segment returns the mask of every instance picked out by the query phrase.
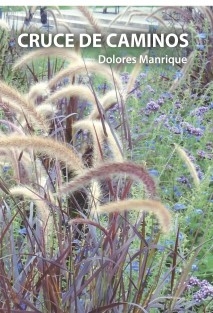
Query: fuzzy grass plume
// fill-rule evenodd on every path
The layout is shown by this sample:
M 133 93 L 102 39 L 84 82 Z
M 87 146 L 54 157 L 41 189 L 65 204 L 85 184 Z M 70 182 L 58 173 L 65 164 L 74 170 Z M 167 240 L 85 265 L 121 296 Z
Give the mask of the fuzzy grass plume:
M 76 53 L 65 48 L 61 48 L 49 47 L 51 48 L 46 48 L 36 49 L 36 50 L 25 54 L 20 58 L 17 60 L 13 66 L 14 71 L 15 69 L 23 67 L 23 66 L 28 64 L 28 63 L 33 61 L 38 58 L 49 57 L 51 56 L 61 58 L 65 60 L 70 62 L 72 61 L 76 61 L 80 58 L 79 57 Z
M 45 104 L 42 104 L 36 107 L 36 110 L 38 113 L 46 118 L 52 118 L 56 112 L 57 111 L 56 108 L 55 109 L 52 105 L 44 103 Z
M 136 12 L 132 12 L 129 17 L 128 22 L 127 20 L 126 25 L 130 25 L 129 24 L 134 16 L 143 16 L 148 18 L 146 19 L 150 18 L 150 15 L 146 14 L 147 13 Z M 160 23 L 166 28 L 167 26 L 165 22 L 158 16 L 156 16 L 152 14 L 151 16 L 153 20 L 154 19 L 155 19 Z
M 100 100 L 100 104 L 101 104 L 103 109 L 105 112 L 111 108 L 117 103 L 120 103 L 121 101 L 121 97 L 120 93 L 115 91 L 116 90 L 110 90 L 112 91 L 108 91 Z M 97 104 L 93 109 L 88 118 L 93 120 L 96 119 L 100 118 L 99 109 L 98 111 Z
M 16 196 L 23 196 L 23 197 L 33 201 L 35 203 L 36 207 L 36 217 L 41 221 L 44 234 L 45 245 L 48 246 L 49 244 L 49 239 L 53 229 L 53 218 L 51 213 L 51 209 L 49 208 L 48 201 L 43 198 L 38 192 L 31 187 L 25 186 L 17 186 L 10 188 L 10 190 L 9 191 L 11 195 Z M 52 201 L 54 201 L 53 196 L 51 200 Z
M 197 53 L 197 51 L 192 51 L 188 58 L 188 60 L 186 64 L 184 64 L 183 68 L 182 66 L 181 75 L 182 73 L 181 78 L 177 78 L 173 81 L 172 85 L 169 90 L 169 92 L 173 92 L 177 89 L 180 84 L 187 76 L 186 74 L 189 72 L 192 67 L 194 63 L 195 57 Z
M 97 213 L 106 213 L 121 212 L 134 210 L 147 212 L 155 214 L 159 221 L 161 226 L 164 233 L 168 233 L 171 227 L 171 221 L 172 219 L 171 214 L 160 202 L 152 200 L 140 200 L 128 199 L 130 200 L 126 200 L 109 203 L 105 205 L 97 207 Z
M 141 64 L 138 62 L 137 62 L 134 67 L 131 73 L 130 78 L 128 82 L 127 86 L 125 90 L 125 99 L 127 98 L 129 93 L 131 92 L 134 87 L 135 81 L 137 77 L 140 72 L 141 68 Z
M 81 6 L 77 6 L 77 7 L 79 10 L 88 21 L 92 27 L 93 27 L 95 32 L 98 33 L 102 34 L 103 33 L 100 25 L 98 21 L 91 12 L 88 8 L 89 7 Z
M 47 97 L 49 95 L 50 91 L 48 88 L 48 86 L 47 82 L 39 82 L 31 86 L 29 91 L 27 95 L 26 96 L 30 101 L 34 101 L 39 97 Z
M 110 28 L 112 24 L 113 25 L 116 21 L 120 19 L 121 20 L 126 14 L 127 12 L 128 14 L 128 10 L 132 7 L 128 6 L 126 8 L 113 19 L 112 20 L 109 25 Z
M 0 124 L 6 125 L 11 132 L 15 132 L 21 135 L 25 135 L 24 131 L 18 126 L 15 124 L 7 120 L 4 120 L 0 119 Z M 1 135 L 3 135 L 5 134 L 1 132 Z
M 105 163 L 94 168 L 88 170 L 83 174 L 76 177 L 74 181 L 71 181 L 60 188 L 59 193 L 66 193 L 68 194 L 89 183 L 93 179 L 101 179 L 111 176 L 109 175 L 122 174 L 126 174 L 130 177 L 139 181 L 143 182 L 149 196 L 152 198 L 156 197 L 156 189 L 155 182 L 146 170 L 142 166 L 129 162 L 114 162 L 110 163 Z
M 204 18 L 208 20 L 212 30 L 213 26 L 213 15 L 211 9 L 207 7 L 197 6 L 197 8 L 204 16 Z
M 49 81 L 49 88 L 53 87 L 63 79 L 77 74 L 81 74 L 88 75 L 88 73 L 91 73 L 98 74 L 104 77 L 109 81 L 111 82 L 113 86 L 114 86 L 120 90 L 122 89 L 122 85 L 121 80 L 118 73 L 114 70 L 113 69 L 113 74 L 111 70 L 107 65 L 103 64 L 99 64 L 98 62 L 92 61 L 87 61 L 79 60 L 79 61 L 72 64 L 66 68 L 60 71 L 50 80 Z
M 11 149 L 9 148 L 14 148 L 23 150 L 28 149 L 33 149 L 37 153 L 41 153 L 55 159 L 56 157 L 60 161 L 67 165 L 69 169 L 80 173 L 83 169 L 83 164 L 78 156 L 73 150 L 71 146 L 69 147 L 65 144 L 49 138 L 44 138 L 37 136 L 24 136 L 12 135 L 8 136 L 0 137 L 0 148 Z
M 60 32 L 58 30 L 58 25 L 57 18 L 53 10 L 49 9 L 46 9 L 46 12 L 50 14 L 53 18 L 56 30 L 56 33 Z
M 38 113 L 35 109 L 35 106 L 30 103 L 30 102 L 26 100 L 26 98 L 15 89 L 11 87 L 5 83 L 1 81 L 0 82 L 0 92 L 2 97 L 8 102 L 8 107 L 11 103 L 11 106 L 19 108 L 19 112 L 21 111 L 31 120 L 32 120 L 35 127 L 40 127 L 43 131 L 47 132 L 48 130 L 48 124 L 44 117 Z
M 80 98 L 86 100 L 94 106 L 92 107 L 96 106 L 96 99 L 93 93 L 88 87 L 80 85 L 69 85 L 58 90 L 51 95 L 50 96 L 46 101 L 47 102 L 54 102 L 62 98 L 69 97 L 75 97 Z
M 194 165 L 185 151 L 179 145 L 175 144 L 174 144 L 177 152 L 186 165 L 193 179 L 195 185 L 197 188 L 200 184 L 200 180 L 197 173 L 196 169 Z
M 63 21 L 58 21 L 58 26 L 61 27 L 61 26 L 65 28 L 67 32 L 68 33 L 72 34 L 73 32 L 69 24 Z
M 38 191 L 34 190 L 31 186 L 30 188 L 27 186 L 17 186 L 10 188 L 9 191 L 13 196 L 22 196 L 28 198 L 33 201 L 36 205 L 37 211 L 37 216 L 42 222 L 45 227 L 46 224 L 50 214 L 50 210 L 48 205 L 46 201 L 39 195 Z

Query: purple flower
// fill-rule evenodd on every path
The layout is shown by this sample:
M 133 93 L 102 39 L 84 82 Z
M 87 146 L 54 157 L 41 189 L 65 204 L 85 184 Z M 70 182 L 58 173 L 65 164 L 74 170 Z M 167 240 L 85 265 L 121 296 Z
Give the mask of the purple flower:
M 206 33 L 198 33 L 197 36 L 198 38 L 202 39 L 206 39 Z
M 121 74 L 121 78 L 123 83 L 126 84 L 128 83 L 130 75 L 128 72 L 125 72 Z
M 145 78 L 147 75 L 147 74 L 143 72 L 139 74 L 138 78 L 141 79 Z
M 136 80 L 136 82 L 141 83 L 141 79 L 142 80 L 147 77 L 147 74 L 142 72 L 142 73 L 139 74 Z
M 187 184 L 188 186 L 189 182 L 189 181 L 187 177 L 185 176 L 181 176 L 177 178 L 177 181 L 183 184 Z
M 164 92 L 161 96 L 162 97 L 165 99 L 172 99 L 173 97 L 173 95 L 172 94 L 168 92 Z
M 181 134 L 181 129 L 179 127 L 173 126 L 168 128 L 170 129 L 169 130 L 175 134 Z
M 155 101 L 151 100 L 146 106 L 146 110 L 151 111 L 158 111 L 160 107 L 159 104 L 158 105 Z
M 202 117 L 209 109 L 209 108 L 204 106 L 200 106 L 202 107 L 199 107 L 195 109 L 192 111 L 191 111 L 190 115 L 195 116 L 197 116 Z
M 200 280 L 196 277 L 191 277 L 188 282 L 187 287 L 187 289 L 193 290 L 191 289 L 195 287 L 197 288 L 195 289 L 200 288 L 194 293 L 193 298 L 197 303 L 200 303 L 208 297 L 213 297 L 213 286 L 206 280 Z
M 200 282 L 200 280 L 196 277 L 193 276 L 191 277 L 190 278 L 187 285 L 188 287 L 195 286 L 199 286 Z
M 178 101 L 177 100 L 174 104 L 174 107 L 177 109 L 181 109 L 182 107 L 181 103 Z
M 203 130 L 200 128 L 190 127 L 188 130 L 189 133 L 196 136 L 202 136 L 203 134 Z
M 203 159 L 207 159 L 211 160 L 213 156 L 213 154 L 206 153 L 204 150 L 198 150 L 197 153 L 198 156 Z
M 206 156 L 206 152 L 202 150 L 198 150 L 197 153 L 198 156 L 202 158 L 205 158 Z
M 201 128 L 197 128 L 190 124 L 186 122 L 182 122 L 181 125 L 188 133 L 196 136 L 202 136 L 203 134 L 203 130 Z
M 163 115 L 158 116 L 154 121 L 156 124 L 161 123 L 162 123 L 167 120 L 167 115 L 165 114 L 161 114 Z
M 197 44 L 196 46 L 198 50 L 199 50 L 203 51 L 205 48 L 206 47 L 202 44 Z
M 165 101 L 164 100 L 161 96 L 157 101 L 157 104 L 161 106 L 162 105 L 163 105 Z
M 19 305 L 23 311 L 25 311 L 27 307 L 28 306 L 24 303 L 20 303 Z
M 137 89 L 134 91 L 134 95 L 135 95 L 137 99 L 141 99 L 142 98 L 142 94 L 143 94 L 141 90 Z
M 180 211 L 187 209 L 185 208 L 187 207 L 183 204 L 181 203 L 177 203 L 173 206 L 173 210 L 177 212 Z
M 195 293 L 193 297 L 195 301 L 199 303 L 206 299 L 208 297 L 213 297 L 213 286 L 209 284 L 203 287 Z
M 8 172 L 11 167 L 9 165 L 5 165 L 4 167 L 3 165 L 3 171 L 4 173 Z
M 199 179 L 202 180 L 204 176 L 204 173 L 203 173 L 198 165 L 196 165 L 195 168 L 197 172 Z
M 110 86 L 109 88 L 109 84 L 108 86 L 107 83 L 102 84 L 98 85 L 97 89 L 102 92 L 104 92 L 108 90 L 109 90 Z

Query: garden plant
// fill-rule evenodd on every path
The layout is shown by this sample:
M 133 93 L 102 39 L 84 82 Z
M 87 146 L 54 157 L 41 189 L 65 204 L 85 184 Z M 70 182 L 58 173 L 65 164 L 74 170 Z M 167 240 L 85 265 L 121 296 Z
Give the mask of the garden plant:
M 0 23 L 1 46 L 0 51 L 0 260 L 0 312 L 77 313 L 122 313 L 161 313 L 213 312 L 213 258 L 212 249 L 213 229 L 211 225 L 213 217 L 213 144 L 212 140 L 213 130 L 212 40 L 213 20 L 211 8 L 198 8 L 195 12 L 181 7 L 178 11 L 180 24 L 190 31 L 190 45 L 186 51 L 168 51 L 168 53 L 185 53 L 189 60 L 183 67 L 167 65 L 128 65 L 116 66 L 98 63 L 96 52 L 91 49 L 42 48 L 31 50 L 18 48 L 14 51 L 9 43 L 18 34 L 4 22 Z M 89 8 L 79 7 L 82 16 L 88 20 L 95 31 L 104 32 Z M 157 13 L 166 10 L 162 8 L 152 13 L 161 25 L 166 23 Z M 163 51 L 157 48 L 149 51 L 150 55 L 159 54 Z M 173 14 L 169 20 L 173 28 L 177 25 Z M 57 23 L 54 10 L 49 8 L 49 13 Z M 102 53 L 124 53 L 105 49 Z M 129 23 L 137 12 L 130 11 Z M 126 50 L 129 55 L 136 53 L 133 49 Z M 68 29 L 67 23 L 61 23 Z

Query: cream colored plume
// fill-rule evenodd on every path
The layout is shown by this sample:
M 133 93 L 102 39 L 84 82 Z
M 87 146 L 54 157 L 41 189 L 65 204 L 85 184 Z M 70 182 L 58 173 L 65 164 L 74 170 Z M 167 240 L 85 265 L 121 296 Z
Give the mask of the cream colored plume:
M 162 228 L 162 230 L 165 234 L 171 230 L 171 222 L 172 218 L 171 214 L 168 209 L 165 208 L 160 202 L 152 200 L 139 200 L 129 199 L 131 200 L 126 200 L 109 203 L 105 205 L 97 207 L 97 213 L 103 213 L 107 214 L 109 213 L 129 211 L 136 210 L 138 211 L 151 213 L 155 215 L 158 219 Z
M 14 196 L 22 196 L 31 200 L 35 203 L 36 206 L 37 218 L 42 222 L 42 226 L 44 230 L 44 237 L 46 245 L 47 245 L 49 236 L 52 234 L 53 228 L 53 218 L 51 214 L 51 211 L 48 204 L 48 201 L 43 198 L 38 192 L 38 191 L 33 189 L 32 187 L 24 186 L 16 186 L 11 188 L 10 188 L 9 192 Z M 52 204 L 54 204 L 54 199 L 52 196 L 51 203 Z
M 26 100 L 25 96 L 20 93 L 15 89 L 8 85 L 2 81 L 0 81 L 0 92 L 5 102 L 7 102 L 8 107 L 12 107 L 13 109 L 17 110 L 21 113 L 22 111 L 28 120 L 28 117 L 33 123 L 35 128 L 39 127 L 46 132 L 47 130 L 48 132 L 48 125 L 44 117 L 37 112 L 34 105 L 29 101 Z
M 34 101 L 39 97 L 47 97 L 50 93 L 50 91 L 48 87 L 48 83 L 46 82 L 39 82 L 31 86 L 29 91 L 27 95 L 26 95 L 30 101 Z
M 69 97 L 75 97 L 86 100 L 90 103 L 91 103 L 93 107 L 96 106 L 96 99 L 93 93 L 89 88 L 89 87 L 81 85 L 69 85 L 67 86 L 62 88 L 51 94 L 47 100 L 46 99 L 47 104 L 49 102 L 54 102 L 62 98 Z
M 72 147 L 65 144 L 61 142 L 54 140 L 50 138 L 45 138 L 37 136 L 22 136 L 12 135 L 10 136 L 4 136 L 0 137 L 0 148 L 8 149 L 12 148 L 21 149 L 21 150 L 26 149 L 32 149 L 36 152 L 45 154 L 52 158 L 56 158 L 60 161 L 67 165 L 70 170 L 81 173 L 84 167 L 80 158 L 74 151 Z
M 122 85 L 121 80 L 118 73 L 114 70 L 111 70 L 108 65 L 102 64 L 97 63 L 99 62 L 93 61 L 85 61 L 82 59 L 72 64 L 64 69 L 63 69 L 56 74 L 49 82 L 49 88 L 53 87 L 57 84 L 63 79 L 70 76 L 78 74 L 82 74 L 87 75 L 91 73 L 97 74 L 102 76 L 106 78 L 113 86 L 115 85 L 118 90 L 122 90 Z
M 22 67 L 30 62 L 31 62 L 40 57 L 40 58 L 52 56 L 64 59 L 65 60 L 70 62 L 72 61 L 76 61 L 80 58 L 79 57 L 76 53 L 65 48 L 59 48 L 52 47 L 48 48 L 45 48 L 37 49 L 28 53 L 25 53 L 22 57 L 17 60 L 13 66 L 13 69 L 16 69 Z
M 115 105 L 117 103 L 121 103 L 121 95 L 119 91 L 111 90 L 112 91 L 108 91 L 99 101 L 100 101 L 100 104 L 105 112 Z M 88 118 L 93 120 L 96 119 L 100 118 L 99 109 L 98 111 L 97 104 L 96 104 L 93 109 L 91 113 L 88 117 Z
M 198 187 L 200 183 L 200 180 L 194 164 L 193 163 L 190 159 L 186 152 L 185 152 L 183 148 L 176 144 L 174 144 L 177 152 L 181 158 L 185 163 L 186 164 L 191 175 L 193 179 L 195 186 L 197 186 Z

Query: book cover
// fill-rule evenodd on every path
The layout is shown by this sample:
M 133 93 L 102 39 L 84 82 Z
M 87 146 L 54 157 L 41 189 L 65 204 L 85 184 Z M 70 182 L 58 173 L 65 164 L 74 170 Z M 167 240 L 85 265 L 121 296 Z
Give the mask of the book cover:
M 213 72 L 213 6 L 162 6 L 158 5 L 130 6 L 118 5 L 64 6 L 59 5 L 13 6 L 1 5 L 0 10 L 0 192 L 0 312 L 11 312 L 132 313 L 213 312 L 212 264 L 213 172 L 212 164 L 213 152 L 213 88 L 212 84 Z

